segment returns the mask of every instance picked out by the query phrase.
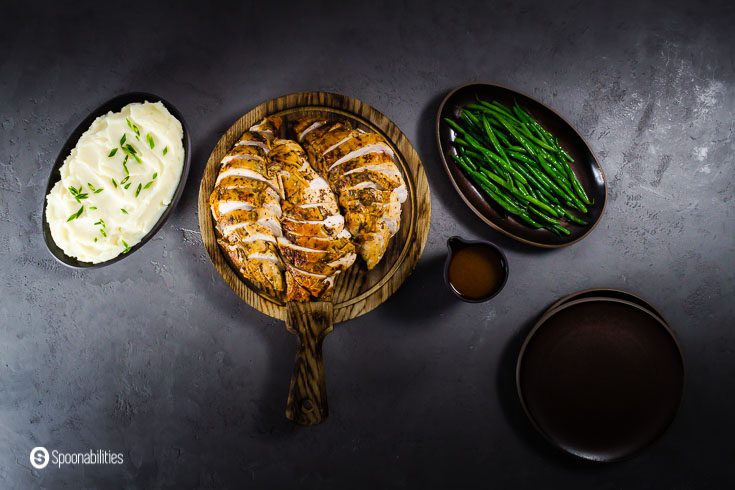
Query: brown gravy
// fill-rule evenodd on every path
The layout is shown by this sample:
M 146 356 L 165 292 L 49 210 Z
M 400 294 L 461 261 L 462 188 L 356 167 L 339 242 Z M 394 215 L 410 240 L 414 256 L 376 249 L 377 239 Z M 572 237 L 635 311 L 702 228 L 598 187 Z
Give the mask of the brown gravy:
M 454 247 L 448 268 L 448 281 L 453 289 L 462 297 L 469 300 L 482 300 L 495 294 L 503 285 L 506 275 L 504 260 L 500 254 L 490 246 L 470 243 L 471 244 L 458 244 Z

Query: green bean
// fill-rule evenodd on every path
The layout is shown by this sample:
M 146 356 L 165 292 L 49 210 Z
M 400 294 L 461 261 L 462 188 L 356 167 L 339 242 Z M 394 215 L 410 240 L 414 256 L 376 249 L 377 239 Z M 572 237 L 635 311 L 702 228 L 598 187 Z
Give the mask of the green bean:
M 554 180 L 557 184 L 571 194 L 571 187 L 569 183 L 566 178 L 566 175 L 562 175 L 546 158 L 546 155 L 539 153 L 537 156 L 536 161 L 539 165 L 546 173 L 550 178 Z
M 474 125 L 475 125 L 478 130 L 482 130 L 482 125 L 480 121 L 472 112 L 466 110 L 462 110 L 461 117 L 469 119 L 470 122 Z
M 485 191 L 489 193 L 503 209 L 512 214 L 519 215 L 525 212 L 514 203 L 503 195 L 496 186 L 489 181 L 484 175 L 475 172 L 474 176 L 476 177 L 477 181 L 481 183 Z
M 532 219 L 528 213 L 503 195 L 496 186 L 489 181 L 481 174 L 473 172 L 466 167 L 463 167 L 487 195 L 492 199 L 503 209 L 508 213 L 516 216 L 527 224 L 535 228 L 542 228 L 541 224 Z
M 444 117 L 443 120 L 448 125 L 457 132 L 464 135 L 468 132 L 467 131 L 454 121 L 452 119 Z
M 537 135 L 539 139 L 550 146 L 554 147 L 554 143 L 548 138 L 540 128 L 540 125 L 534 120 L 532 118 L 529 114 L 522 110 L 522 109 L 516 102 L 513 108 L 513 112 L 515 113 L 519 120 L 523 122 L 526 127 Z
M 587 224 L 587 222 L 579 218 L 572 213 L 565 209 L 561 208 L 562 214 L 570 221 L 579 225 L 583 226 Z
M 585 213 L 587 212 L 584 206 L 579 206 L 569 193 L 561 188 L 536 166 L 534 161 L 529 159 L 523 155 L 519 155 L 511 153 L 508 154 L 513 157 L 518 161 L 525 165 L 526 169 L 546 188 L 548 192 L 552 193 L 565 202 L 571 205 L 575 208 Z
M 522 183 L 518 183 L 516 186 L 520 192 L 526 196 L 528 196 L 535 197 L 531 195 L 528 188 L 523 184 Z
M 515 125 L 514 123 L 515 128 L 514 129 L 521 132 L 529 141 L 529 142 L 535 146 L 543 148 L 550 151 L 555 152 L 556 148 L 550 144 L 537 137 L 533 135 L 529 128 L 522 121 L 518 121 Z M 514 121 L 508 118 L 505 118 L 500 121 L 512 124 Z
M 561 226 L 561 222 L 551 217 L 546 215 L 540 211 L 531 207 L 529 207 L 529 212 L 534 214 L 536 216 L 542 221 L 549 224 Z
M 518 133 L 515 129 L 511 128 L 510 124 L 503 119 L 498 119 L 499 121 L 508 131 L 521 145 L 531 156 L 536 156 L 536 150 L 529 144 L 528 140 Z
M 476 165 L 470 160 L 461 156 L 461 155 L 452 154 L 451 157 L 461 166 L 467 165 L 472 171 L 476 171 L 478 170 Z
M 587 205 L 591 204 L 591 202 L 579 180 L 569 164 L 569 162 L 562 158 L 558 160 L 559 164 L 565 171 L 572 188 L 575 192 L 578 197 Z
M 508 158 L 497 139 L 491 127 L 487 118 L 483 116 L 482 120 L 483 128 L 488 136 L 492 144 L 499 155 L 504 159 L 506 163 L 510 166 L 510 162 Z
M 506 107 L 499 103 L 495 101 L 492 102 L 480 101 L 480 104 L 490 109 L 494 109 L 506 115 L 511 118 L 515 118 Z
M 530 124 L 536 127 L 540 132 L 544 134 L 549 141 L 553 141 L 555 138 L 553 135 L 536 121 L 535 121 L 531 115 L 519 106 L 516 101 L 515 106 L 520 112 L 525 115 Z
M 476 148 L 482 154 L 490 157 L 497 162 L 502 166 L 512 175 L 518 180 L 525 184 L 527 183 L 527 180 L 518 172 L 515 169 L 500 158 L 495 155 L 492 151 L 484 147 L 474 138 L 470 135 L 468 135 L 467 140 L 468 143 Z
M 583 226 L 588 223 L 575 212 L 586 213 L 590 201 L 570 165 L 573 159 L 561 146 L 558 139 L 541 125 L 517 103 L 509 108 L 497 101 L 487 101 L 477 98 L 477 102 L 462 107 L 457 120 L 446 117 L 443 121 L 455 132 L 453 142 L 456 152 L 451 157 L 480 191 L 501 209 L 519 221 L 535 228 L 544 228 L 557 235 L 566 236 L 571 233 L 564 225 L 572 223 Z
M 481 154 L 469 149 L 466 149 L 465 152 L 469 158 L 475 158 L 478 167 L 485 166 L 498 173 L 504 178 L 508 179 L 509 173 L 503 168 L 498 165 L 491 159 Z
M 574 160 L 564 149 L 560 144 L 556 138 L 555 141 L 555 145 L 558 152 L 565 158 L 570 162 L 573 162 Z
M 548 212 L 554 216 L 558 217 L 557 213 L 554 209 L 542 202 L 529 195 L 524 195 L 519 191 L 513 189 L 510 184 L 486 169 L 481 169 L 480 172 L 484 174 L 489 178 L 495 181 L 499 185 L 509 190 L 513 196 L 519 199 L 535 205 L 540 208 Z
M 515 165 L 516 170 L 520 173 L 526 178 L 530 185 L 534 185 L 537 190 L 545 196 L 547 200 L 557 204 L 560 202 L 554 197 L 552 192 L 547 191 L 543 184 L 531 173 L 530 173 L 525 166 L 519 165 Z

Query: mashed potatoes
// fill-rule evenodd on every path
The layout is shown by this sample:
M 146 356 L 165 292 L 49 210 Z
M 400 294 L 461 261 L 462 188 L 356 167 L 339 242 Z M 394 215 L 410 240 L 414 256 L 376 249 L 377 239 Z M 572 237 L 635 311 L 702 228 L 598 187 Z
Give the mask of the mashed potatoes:
M 161 102 L 131 103 L 117 112 L 98 117 L 81 137 L 61 168 L 61 178 L 47 196 L 46 218 L 54 241 L 66 254 L 84 262 L 99 263 L 112 259 L 137 244 L 152 228 L 170 202 L 180 179 L 184 163 L 183 132 L 181 123 L 171 115 Z

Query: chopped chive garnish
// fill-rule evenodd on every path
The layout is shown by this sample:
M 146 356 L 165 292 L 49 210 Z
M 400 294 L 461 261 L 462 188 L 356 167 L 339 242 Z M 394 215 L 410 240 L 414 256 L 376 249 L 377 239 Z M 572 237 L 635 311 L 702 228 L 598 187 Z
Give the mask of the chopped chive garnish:
M 134 158 L 138 163 L 142 163 L 142 161 L 139 156 L 138 157 L 137 150 L 130 144 L 125 144 L 125 145 L 121 147 L 126 156 Z
M 91 191 L 93 191 L 93 193 L 97 194 L 103 191 L 103 188 L 97 188 L 90 183 L 87 183 L 88 186 Z
M 147 141 L 151 149 L 153 149 L 155 145 L 153 137 L 151 133 L 147 133 L 146 138 Z
M 83 193 L 81 192 L 82 188 L 81 187 L 78 189 L 72 186 L 71 185 L 68 189 L 70 193 L 78 203 L 81 203 L 81 200 L 89 198 L 87 193 Z
M 120 183 L 120 185 L 124 185 L 129 179 L 129 175 L 128 175 L 122 179 Z
M 96 210 L 99 209 L 95 206 L 90 206 L 89 209 L 92 210 Z
M 128 118 L 126 118 L 127 125 L 128 125 L 131 130 L 135 133 L 136 137 L 138 137 L 139 139 L 140 133 L 139 127 L 135 124 Z
M 153 177 L 152 175 L 152 180 L 155 180 L 156 179 L 158 175 L 157 172 L 154 172 Z
M 97 242 L 98 241 L 97 237 L 94 237 L 94 240 L 92 241 Z
M 139 183 L 135 192 L 135 197 L 137 198 L 142 188 L 142 184 Z
M 127 163 L 128 157 L 127 154 L 124 160 L 122 165 L 126 175 L 129 175 L 129 171 L 127 167 Z
M 118 186 L 118 184 L 114 178 L 111 179 L 111 180 L 114 187 L 117 188 Z
M 147 189 L 151 187 L 151 185 L 155 182 L 152 180 L 150 181 L 143 186 L 143 189 Z
M 125 144 L 126 140 L 126 134 L 123 134 L 123 135 L 120 140 L 119 143 L 121 147 Z
M 106 230 L 105 232 L 106 224 L 103 219 L 99 219 L 98 221 L 93 224 L 96 226 L 101 226 L 100 230 L 99 230 L 101 235 L 104 237 L 107 237 Z
M 163 155 L 165 156 L 167 154 L 168 150 L 168 146 L 165 146 L 162 152 Z
M 83 213 L 84 207 L 85 206 L 81 206 L 78 211 L 70 216 L 67 220 L 67 222 L 69 222 L 79 217 Z
M 108 154 L 108 157 L 113 157 L 116 153 L 118 149 L 119 148 L 112 148 Z
M 124 208 L 120 208 L 121 212 L 124 214 L 128 214 L 128 211 Z
M 128 182 L 124 187 L 124 189 L 128 190 L 131 184 L 131 182 Z
M 130 250 L 130 248 L 128 244 L 123 240 L 121 240 L 122 243 L 125 248 L 124 249 L 122 253 L 125 254 L 129 252 Z

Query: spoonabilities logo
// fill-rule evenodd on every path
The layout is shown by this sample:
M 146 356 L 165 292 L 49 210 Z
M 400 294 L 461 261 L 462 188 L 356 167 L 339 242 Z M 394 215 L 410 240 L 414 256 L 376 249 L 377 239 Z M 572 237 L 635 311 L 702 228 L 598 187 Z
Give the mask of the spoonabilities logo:
M 50 452 L 44 447 L 39 446 L 32 449 L 30 453 L 30 461 L 32 466 L 37 469 L 43 469 L 50 464 L 60 469 L 63 465 L 120 465 L 124 464 L 124 455 L 120 452 L 115 452 L 104 449 L 90 449 L 86 451 L 78 452 L 64 452 L 54 449 Z
M 48 464 L 50 459 L 49 453 L 46 448 L 42 447 L 36 447 L 31 450 L 30 455 L 30 461 L 32 466 L 37 469 L 41 469 L 45 468 Z

